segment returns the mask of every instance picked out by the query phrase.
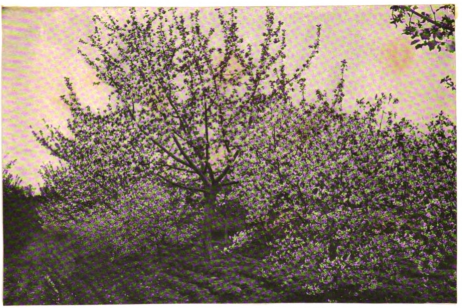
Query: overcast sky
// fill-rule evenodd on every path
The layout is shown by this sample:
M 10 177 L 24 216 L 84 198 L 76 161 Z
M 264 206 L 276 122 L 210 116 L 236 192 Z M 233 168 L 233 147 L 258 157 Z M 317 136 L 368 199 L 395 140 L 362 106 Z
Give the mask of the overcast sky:
M 317 23 L 322 25 L 321 49 L 308 76 L 310 93 L 319 88 L 330 92 L 338 81 L 340 61 L 346 58 L 349 68 L 346 77 L 346 92 L 345 105 L 350 108 L 358 98 L 372 99 L 376 93 L 391 93 L 402 102 L 395 108 L 399 114 L 422 124 L 442 109 L 455 121 L 456 113 L 455 93 L 440 85 L 439 80 L 447 75 L 455 76 L 455 54 L 412 49 L 409 38 L 401 35 L 402 28 L 396 28 L 390 24 L 390 6 L 359 6 L 354 7 L 308 7 L 274 8 L 276 19 L 284 22 L 288 33 L 289 56 L 287 65 L 296 67 L 306 54 L 306 46 L 312 44 Z M 108 88 L 103 85 L 93 86 L 93 82 L 97 81 L 94 73 L 77 53 L 78 41 L 92 33 L 92 15 L 105 13 L 100 8 L 3 8 L 2 105 L 2 155 L 4 163 L 12 159 L 18 160 L 12 172 L 21 176 L 24 183 L 36 185 L 41 182 L 37 172 L 42 164 L 56 161 L 32 136 L 30 126 L 37 130 L 44 129 L 43 119 L 50 124 L 65 126 L 69 113 L 66 106 L 58 98 L 66 92 L 63 77 L 70 77 L 82 102 L 94 108 L 104 106 L 107 102 Z M 239 8 L 239 20 L 241 29 L 250 43 L 257 44 L 263 27 L 265 9 L 258 8 Z M 203 25 L 216 27 L 216 16 L 213 9 L 201 8 Z M 128 10 L 124 8 L 107 9 L 111 15 L 125 15 Z M 188 12 L 192 9 L 181 9 L 180 12 Z

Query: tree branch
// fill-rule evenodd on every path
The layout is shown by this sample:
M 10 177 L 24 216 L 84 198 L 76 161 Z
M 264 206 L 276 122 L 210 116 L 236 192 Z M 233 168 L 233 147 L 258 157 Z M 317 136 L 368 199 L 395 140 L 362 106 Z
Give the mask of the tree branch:
M 137 121 L 135 116 L 129 108 L 127 108 L 128 111 L 133 121 L 139 130 L 145 135 L 157 146 L 165 153 L 171 158 L 178 162 L 179 163 L 194 170 L 194 167 L 192 166 L 187 162 L 179 158 L 155 140 L 151 139 L 149 134 L 142 129 L 139 125 Z
M 232 166 L 231 165 L 233 164 L 229 164 L 221 173 L 216 179 L 216 183 L 220 183 L 221 180 L 225 177 L 226 177 L 231 170 Z M 236 150 L 235 154 L 234 154 L 232 163 L 234 163 L 239 155 L 240 154 L 240 150 Z
M 430 18 L 418 12 L 413 9 L 406 6 L 401 6 L 403 9 L 412 13 L 428 22 L 432 23 L 432 24 L 437 26 L 441 28 L 450 31 L 452 34 L 455 30 L 453 26 L 437 22 L 437 21 Z
M 195 187 L 192 187 L 177 183 L 172 181 L 161 175 L 160 174 L 154 173 L 154 175 L 158 177 L 164 181 L 168 184 L 173 186 L 176 187 L 192 191 L 197 192 L 203 192 L 207 193 L 208 191 L 204 189 Z
M 204 183 L 204 184 L 208 186 L 210 184 L 206 177 L 205 176 L 197 167 L 192 161 L 190 158 L 181 146 L 178 140 L 174 134 L 172 136 L 174 141 L 177 146 L 177 147 L 183 156 L 189 164 L 189 167 L 191 167 L 201 179 Z

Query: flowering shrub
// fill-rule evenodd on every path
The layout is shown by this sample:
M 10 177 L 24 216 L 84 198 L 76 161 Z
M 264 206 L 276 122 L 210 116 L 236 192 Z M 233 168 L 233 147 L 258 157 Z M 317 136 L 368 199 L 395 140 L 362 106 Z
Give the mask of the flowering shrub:
M 241 177 L 241 185 L 234 188 L 232 195 L 246 202 L 249 212 L 246 223 L 251 227 L 235 236 L 232 249 L 265 238 L 272 251 L 263 261 L 273 268 L 272 272 L 282 272 L 287 277 L 285 284 L 303 287 L 308 295 L 312 295 L 341 290 L 348 296 L 355 296 L 365 291 L 403 287 L 414 269 L 422 287 L 446 258 L 456 254 L 456 212 L 455 159 L 456 127 L 442 113 L 429 124 L 425 133 L 405 119 L 398 121 L 395 113 L 385 111 L 385 104 L 399 102 L 390 96 L 376 96 L 376 103 L 358 101 L 359 110 L 349 114 L 341 109 L 343 76 L 331 100 L 318 90 L 318 103 L 283 106 L 273 106 L 262 112 L 268 119 L 267 123 L 258 127 L 253 135 L 248 137 L 248 145 L 253 149 L 245 154 L 237 172 Z
M 42 193 L 49 198 L 41 207 L 41 214 L 47 225 L 63 227 L 88 243 L 87 247 L 94 247 L 100 250 L 104 247 L 115 252 L 117 256 L 138 252 L 142 249 L 152 250 L 157 249 L 159 244 L 184 244 L 197 234 L 197 226 L 198 220 L 196 216 L 201 210 L 196 204 L 188 203 L 185 194 L 180 191 L 158 186 L 146 180 L 133 183 L 128 187 L 120 190 L 117 199 L 101 201 L 109 204 L 110 211 L 107 205 L 98 203 L 98 195 L 92 195 L 91 183 L 86 183 L 69 169 L 64 167 L 58 168 L 48 166 L 42 169 L 42 175 L 46 182 Z M 62 196 L 66 196 L 65 200 Z

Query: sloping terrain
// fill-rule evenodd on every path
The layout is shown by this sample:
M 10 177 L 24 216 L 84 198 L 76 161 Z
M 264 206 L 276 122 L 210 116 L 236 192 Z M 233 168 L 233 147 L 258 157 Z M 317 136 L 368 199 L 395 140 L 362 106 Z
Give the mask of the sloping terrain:
M 202 260 L 200 253 L 171 248 L 161 256 L 153 254 L 136 254 L 111 262 L 110 256 L 106 255 L 80 257 L 76 256 L 71 265 L 69 260 L 70 252 L 55 251 L 55 256 L 63 255 L 54 259 L 48 249 L 46 258 L 22 259 L 5 265 L 5 304 L 114 304 L 169 303 L 237 303 L 278 302 L 290 300 L 284 294 L 296 295 L 280 287 L 280 282 L 262 277 L 259 270 L 262 263 L 257 260 L 239 256 L 219 255 L 211 262 Z
M 201 250 L 190 247 L 164 247 L 162 253 L 145 253 L 131 254 L 115 261 L 110 254 L 102 250 L 93 254 L 88 254 L 72 245 L 71 241 L 64 239 L 58 241 L 38 236 L 18 257 L 5 260 L 4 277 L 4 301 L 5 305 L 48 304 L 142 304 L 165 303 L 240 303 L 319 302 L 427 302 L 421 294 L 431 294 L 432 298 L 431 302 L 457 302 L 450 276 L 455 273 L 454 269 L 442 269 L 430 278 L 423 291 L 413 268 L 403 265 L 403 278 L 407 278 L 407 283 L 400 287 L 365 292 L 360 296 L 352 297 L 348 295 L 348 286 L 341 290 L 317 296 L 307 296 L 302 289 L 304 282 L 301 278 L 288 281 L 283 273 L 271 272 L 271 278 L 261 274 L 269 271 L 260 259 L 242 255 L 236 252 L 225 255 L 217 252 L 213 261 L 203 260 Z M 413 298 L 409 297 L 409 287 L 415 290 Z M 389 289 L 396 289 L 391 295 Z M 248 251 L 247 255 L 256 254 Z M 293 273 L 297 269 L 289 269 Z

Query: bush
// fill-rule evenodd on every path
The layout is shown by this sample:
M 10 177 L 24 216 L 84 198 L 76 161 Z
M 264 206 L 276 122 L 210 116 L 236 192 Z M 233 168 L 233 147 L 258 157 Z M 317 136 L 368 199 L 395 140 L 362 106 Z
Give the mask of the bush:
M 448 258 L 456 255 L 456 188 L 455 184 L 456 138 L 455 126 L 441 113 L 428 126 L 428 132 L 424 132 L 405 119 L 398 121 L 395 113 L 384 111 L 384 104 L 398 101 L 384 95 L 377 97 L 375 103 L 357 101 L 360 109 L 350 114 L 343 112 L 338 98 L 330 102 L 325 95 L 318 92 L 318 104 L 289 106 L 277 113 L 267 110 L 262 113 L 268 118 L 266 125 L 261 125 L 248 144 L 255 146 L 245 154 L 243 163 L 237 166 L 242 185 L 235 188 L 232 195 L 245 201 L 249 210 L 248 229 L 235 236 L 232 248 L 243 246 L 263 238 L 272 249 L 263 261 L 273 268 L 269 273 L 282 271 L 287 278 L 285 284 L 300 285 L 309 295 L 342 293 L 341 298 L 354 298 L 364 300 L 367 292 L 414 292 L 412 297 L 424 301 L 438 301 L 437 297 L 423 298 L 424 292 L 415 292 L 415 284 L 423 288 Z M 456 297 L 446 297 L 447 302 Z M 340 83 L 337 94 L 344 84 Z
M 3 208 L 4 252 L 6 257 L 12 256 L 20 251 L 28 242 L 34 233 L 39 231 L 41 228 L 40 220 L 36 210 L 39 202 L 39 198 L 33 196 L 31 185 L 27 187 L 22 186 L 22 180 L 17 176 L 13 176 L 10 171 L 16 161 L 12 161 L 5 166 L 2 173 L 3 189 Z
M 186 244 L 197 235 L 199 222 L 197 217 L 200 212 L 199 205 L 188 199 L 184 192 L 179 191 L 160 186 L 146 179 L 136 182 L 132 182 L 128 187 L 120 188 L 117 197 L 102 199 L 92 195 L 92 186 L 84 181 L 70 169 L 62 167 L 57 169 L 49 166 L 42 169 L 42 175 L 46 183 L 41 192 L 47 200 L 40 209 L 41 214 L 44 218 L 45 223 L 50 226 L 68 229 L 80 239 L 88 244 L 88 253 L 92 253 L 98 250 L 102 253 L 112 253 L 115 258 L 147 250 L 151 251 L 160 250 L 162 245 L 181 245 Z

